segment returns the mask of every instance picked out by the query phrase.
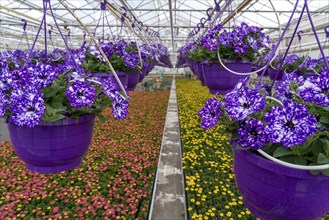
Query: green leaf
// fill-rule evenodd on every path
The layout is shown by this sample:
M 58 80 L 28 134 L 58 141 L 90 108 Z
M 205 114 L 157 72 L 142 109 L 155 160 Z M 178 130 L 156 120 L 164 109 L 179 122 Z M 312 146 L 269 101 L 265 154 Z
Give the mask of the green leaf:
M 318 170 L 310 170 L 310 173 L 314 175 L 317 175 L 321 172 Z
M 320 153 L 318 157 L 317 162 L 319 164 L 329 164 L 329 158 L 324 155 L 325 154 Z
M 325 169 L 327 170 L 321 170 L 321 173 L 327 176 L 329 176 L 329 169 Z
M 274 157 L 280 157 L 290 155 L 292 153 L 289 149 L 281 147 L 280 147 L 278 148 L 277 148 L 273 154 Z
M 307 165 L 307 160 L 303 158 L 299 157 L 295 157 L 295 164 L 302 165 Z
M 320 122 L 325 124 L 329 124 L 329 117 L 322 116 L 320 119 Z
M 106 122 L 106 118 L 101 114 L 97 114 L 97 116 L 102 123 L 105 123 Z
M 326 153 L 327 157 L 329 157 L 329 140 L 327 139 L 321 139 L 321 141 L 323 145 L 324 152 Z

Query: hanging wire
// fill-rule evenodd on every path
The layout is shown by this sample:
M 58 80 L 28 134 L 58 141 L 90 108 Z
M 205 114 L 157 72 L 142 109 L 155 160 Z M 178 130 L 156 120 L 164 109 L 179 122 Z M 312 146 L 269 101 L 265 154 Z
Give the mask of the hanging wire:
M 88 29 L 83 23 L 68 6 L 63 0 L 58 0 L 69 12 L 79 23 L 84 30 L 91 38 L 102 55 L 104 57 L 105 61 L 109 67 L 119 86 L 124 95 L 125 98 L 129 100 L 129 98 L 123 86 L 112 65 L 96 39 L 94 37 L 90 31 Z
M 17 48 L 18 50 L 22 42 L 23 38 L 25 38 L 27 46 L 28 46 L 28 49 L 30 49 L 30 47 L 27 35 L 26 29 L 27 25 L 27 21 L 24 19 L 21 20 L 24 22 L 23 27 L 23 33 L 20 41 Z

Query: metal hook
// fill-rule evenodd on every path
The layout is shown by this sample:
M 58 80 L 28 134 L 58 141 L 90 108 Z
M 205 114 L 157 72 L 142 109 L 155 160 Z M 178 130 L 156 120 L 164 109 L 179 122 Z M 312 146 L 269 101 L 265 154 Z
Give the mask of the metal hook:
M 67 35 L 70 39 L 70 30 L 71 29 L 67 28 L 68 32 L 68 35 Z
M 211 21 L 211 16 L 210 11 L 214 9 L 211 7 L 207 9 L 206 12 L 206 13 L 208 17 L 208 21 Z
M 325 27 L 324 30 L 326 34 L 326 37 L 329 38 L 329 25 Z
M 215 6 L 215 8 L 216 12 L 220 12 L 220 4 L 215 0 L 214 0 Z
M 200 19 L 201 27 L 204 28 L 204 24 L 206 23 L 207 19 L 203 17 L 203 18 Z
M 48 25 L 50 26 L 50 30 L 49 28 L 48 32 L 51 38 L 51 34 L 53 29 L 52 25 Z
M 101 5 L 101 10 L 106 10 L 106 0 L 102 1 L 104 2 L 101 2 L 100 7 Z
M 85 41 L 86 38 L 86 32 L 84 30 L 84 34 L 83 37 Z
M 24 22 L 23 29 L 25 31 L 26 31 L 27 23 L 28 22 L 24 19 L 20 19 Z
M 299 41 L 301 41 L 301 33 L 305 33 L 303 32 L 305 31 L 301 30 L 297 32 L 298 40 Z

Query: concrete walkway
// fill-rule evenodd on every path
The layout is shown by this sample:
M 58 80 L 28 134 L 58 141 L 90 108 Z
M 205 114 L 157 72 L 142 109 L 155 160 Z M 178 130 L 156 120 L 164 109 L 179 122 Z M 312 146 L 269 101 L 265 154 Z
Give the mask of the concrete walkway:
M 186 220 L 186 210 L 185 197 L 184 178 L 182 168 L 182 160 L 180 138 L 180 134 L 178 114 L 175 79 L 173 79 L 170 94 L 164 131 L 158 165 L 151 205 L 150 210 L 149 220 Z
M 5 123 L 3 118 L 0 118 L 0 144 L 6 140 L 9 140 L 9 135 L 6 123 Z

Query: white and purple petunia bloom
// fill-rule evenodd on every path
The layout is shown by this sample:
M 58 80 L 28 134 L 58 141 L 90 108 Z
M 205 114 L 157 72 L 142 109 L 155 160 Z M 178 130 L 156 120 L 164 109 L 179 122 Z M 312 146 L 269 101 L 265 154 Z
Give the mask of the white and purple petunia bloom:
M 102 86 L 105 94 L 108 96 L 112 98 L 112 97 L 115 96 L 115 92 L 116 94 L 119 90 L 119 86 L 114 77 L 115 76 L 110 76 L 106 78 L 101 80 Z
M 115 93 L 113 97 L 112 95 L 112 113 L 115 118 L 119 120 L 119 119 L 123 119 L 127 117 L 128 115 L 128 110 L 129 104 L 128 100 L 119 93 Z
M 100 61 L 105 62 L 105 59 L 104 58 L 98 49 L 99 48 L 94 47 L 96 46 L 91 46 L 90 48 L 90 52 L 89 50 L 90 54 L 91 54 L 98 58 Z
M 46 87 L 52 83 L 57 77 L 58 79 L 59 72 L 57 68 L 48 64 L 41 64 L 34 68 L 33 69 L 33 75 L 31 78 L 31 82 L 36 88 L 41 89 Z
M 11 103 L 10 104 L 10 108 L 12 112 L 12 116 L 10 118 L 16 125 L 21 126 L 33 127 L 38 124 L 41 120 L 45 110 L 43 95 L 40 91 L 33 87 L 27 86 L 21 88 L 17 88 L 13 90 L 10 96 Z
M 218 46 L 219 46 L 217 40 L 215 38 L 207 37 L 209 38 L 205 38 L 203 42 L 203 46 L 208 49 L 212 51 L 213 51 L 217 50 Z
M 6 96 L 6 94 L 4 94 L 0 89 L 0 117 L 4 115 L 6 113 L 6 109 L 8 105 L 8 100 Z
M 264 47 L 268 49 L 270 49 L 270 41 L 269 36 L 264 34 L 265 33 L 261 33 L 260 36 L 259 41 L 260 39 L 260 44 Z
M 5 91 L 10 89 L 11 87 L 10 83 L 9 83 L 11 79 L 11 77 L 10 79 L 11 75 L 10 71 L 7 68 L 3 68 L 2 71 L 0 69 L 0 91 Z
M 248 116 L 264 109 L 266 105 L 266 101 L 264 96 L 262 95 L 258 89 L 251 89 L 245 86 L 246 81 L 244 80 L 245 81 L 240 81 L 239 83 L 234 90 L 227 94 L 226 95 L 224 99 L 225 105 L 225 109 L 230 117 L 234 120 L 242 120 L 244 119 Z
M 300 145 L 306 142 L 307 136 L 313 135 L 318 129 L 316 117 L 313 115 L 308 114 L 308 110 L 306 106 L 288 100 L 284 102 L 284 107 L 274 106 L 265 114 L 264 118 L 267 123 L 265 130 L 269 138 L 272 143 L 281 143 L 284 147 L 288 148 L 294 146 Z
M 244 41 L 238 40 L 233 46 L 234 52 L 239 55 L 245 54 L 247 51 L 249 47 L 242 42 Z
M 219 102 L 215 97 L 208 99 L 205 105 L 198 113 L 201 118 L 201 122 L 200 124 L 202 128 L 206 130 L 207 129 L 214 127 L 217 123 L 222 114 L 221 107 L 221 102 Z
M 33 76 L 34 72 L 33 68 L 31 67 L 24 67 L 19 70 L 13 70 L 10 75 L 10 77 L 7 82 L 9 85 L 10 86 L 14 88 L 20 87 L 29 84 L 32 76 Z
M 309 102 L 313 102 L 321 106 L 329 106 L 329 72 L 324 72 L 319 76 L 311 76 L 305 80 L 304 84 L 300 87 L 298 89 L 299 94 L 303 99 L 304 101 Z
M 239 138 L 237 141 L 241 147 L 245 148 L 249 147 L 255 150 L 257 150 L 263 148 L 269 141 L 267 135 L 265 131 L 265 125 L 260 121 L 256 119 L 252 118 L 248 119 L 242 123 L 241 124 L 238 130 Z
M 249 44 L 252 49 L 257 50 L 261 47 L 258 45 L 258 41 L 253 37 L 249 36 L 248 37 L 247 39 Z
M 299 86 L 299 85 L 303 84 L 304 80 L 305 79 L 301 76 L 299 77 L 294 73 L 290 73 L 292 74 L 284 74 L 281 81 L 278 82 L 276 86 L 275 94 L 274 94 L 280 101 L 284 101 L 287 99 L 291 100 L 295 95 L 296 95 L 294 90 L 292 88 L 292 83 L 294 83 Z
M 233 38 L 232 37 L 227 31 L 228 30 L 224 30 L 223 33 L 221 33 L 218 40 L 219 40 L 220 44 L 225 45 L 223 46 L 228 46 L 233 42 Z
M 75 108 L 85 107 L 89 106 L 94 103 L 94 99 L 96 95 L 95 93 L 95 89 L 93 87 L 89 86 L 87 82 L 85 81 L 74 81 L 71 86 L 68 87 L 65 93 L 68 99 L 71 106 Z
M 133 69 L 134 68 L 138 65 L 139 61 L 139 57 L 136 53 L 132 52 L 130 53 L 125 53 L 123 59 L 124 59 L 124 63 L 126 67 Z

